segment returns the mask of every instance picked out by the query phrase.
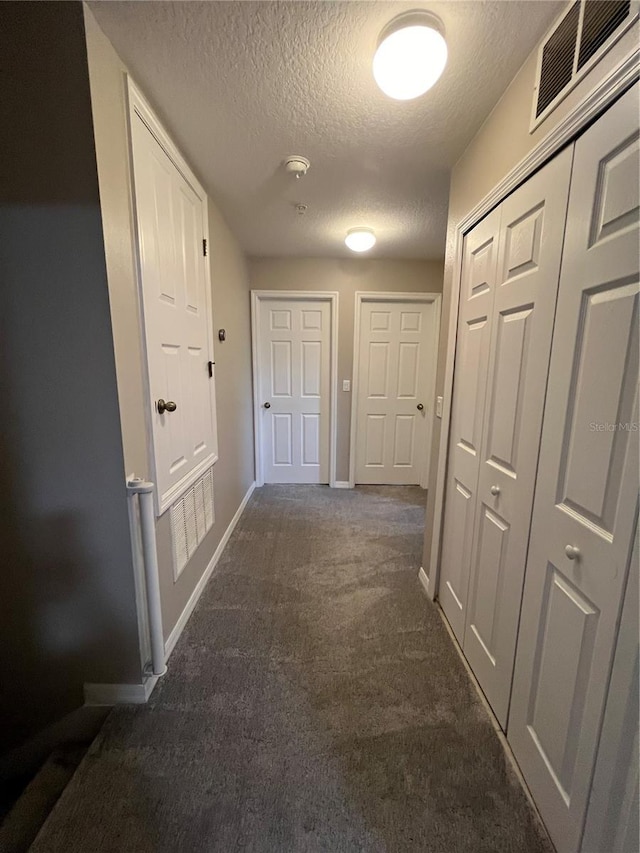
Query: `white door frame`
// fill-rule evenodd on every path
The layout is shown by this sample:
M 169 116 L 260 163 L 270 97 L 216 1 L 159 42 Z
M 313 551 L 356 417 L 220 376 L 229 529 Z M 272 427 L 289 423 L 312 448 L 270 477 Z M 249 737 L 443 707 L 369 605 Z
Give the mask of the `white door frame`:
M 435 385 L 437 365 L 441 304 L 442 293 L 438 292 L 418 292 L 414 293 L 402 292 L 366 292 L 358 291 L 355 295 L 353 367 L 352 372 L 351 422 L 349 456 L 349 488 L 355 488 L 355 471 L 356 467 L 355 450 L 357 439 L 357 407 L 359 387 L 360 359 L 360 330 L 362 309 L 365 302 L 388 302 L 396 304 L 411 302 L 421 302 L 431 307 L 435 332 L 431 355 L 431 375 L 428 380 L 428 398 L 431 402 L 427 419 L 427 434 L 425 444 L 426 449 L 420 484 L 425 489 L 428 483 L 435 402 Z
M 330 416 L 329 439 L 329 486 L 336 488 L 337 386 L 338 299 L 338 292 L 317 291 L 268 290 L 251 290 L 251 328 L 253 380 L 254 430 L 255 467 L 256 486 L 264 486 L 262 450 L 262 421 L 260 417 L 261 403 L 259 397 L 260 382 L 261 378 L 259 353 L 260 349 L 259 309 L 261 300 L 327 301 L 330 306 L 330 344 L 329 348 L 330 366 L 330 396 L 329 400 Z
M 640 49 L 635 47 L 567 114 L 565 118 L 544 137 L 523 160 L 518 163 L 492 191 L 485 196 L 456 226 L 454 237 L 454 262 L 443 391 L 443 402 L 440 445 L 438 452 L 432 543 L 429 558 L 429 569 L 425 589 L 432 600 L 437 596 L 439 582 L 444 501 L 450 436 L 450 427 L 459 301 L 462 272 L 462 248 L 465 235 L 496 206 L 583 130 L 592 121 L 640 77 L 638 68 Z

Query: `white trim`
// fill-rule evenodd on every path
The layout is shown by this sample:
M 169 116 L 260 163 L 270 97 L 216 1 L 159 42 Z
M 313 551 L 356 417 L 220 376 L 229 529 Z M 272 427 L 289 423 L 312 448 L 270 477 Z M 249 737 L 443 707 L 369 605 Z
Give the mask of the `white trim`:
M 447 464 L 459 301 L 462 267 L 462 247 L 464 235 L 539 168 L 574 138 L 640 76 L 640 48 L 636 47 L 591 90 L 531 151 L 527 156 L 514 167 L 496 187 L 456 225 L 454 240 L 454 266 L 451 293 L 445 372 L 442 394 L 443 398 L 443 408 L 437 466 L 432 542 L 429 560 L 430 595 L 431 599 L 437 597 L 440 566 L 440 552 Z
M 351 484 L 347 481 L 335 481 L 332 485 L 333 488 L 340 489 L 348 489 L 352 488 Z
M 260 380 L 260 366 L 258 356 L 260 340 L 259 317 L 259 301 L 264 300 L 282 300 L 287 299 L 311 301 L 329 301 L 331 319 L 330 342 L 330 402 L 329 457 L 329 485 L 335 488 L 336 478 L 337 416 L 338 324 L 338 292 L 322 291 L 264 290 L 251 290 L 251 328 L 254 417 L 254 448 L 256 479 L 256 486 L 260 487 L 264 485 L 262 461 L 262 437 L 261 402 L 259 398 Z
M 111 706 L 123 704 L 146 704 L 158 680 L 158 676 L 147 676 L 141 684 L 102 684 L 84 683 L 84 706 Z
M 211 575 L 215 568 L 256 486 L 254 481 L 250 486 L 225 532 L 208 565 L 188 601 L 176 624 L 165 642 L 165 661 L 169 658 Z M 158 680 L 158 676 L 147 676 L 141 684 L 101 684 L 85 683 L 84 688 L 85 705 L 96 706 L 110 706 L 122 704 L 143 704 L 147 702 Z
M 149 377 L 148 353 L 146 342 L 141 256 L 135 188 L 135 170 L 133 144 L 133 123 L 136 116 L 141 120 L 201 201 L 203 236 L 210 247 L 208 211 L 208 196 L 177 147 L 163 127 L 150 105 L 131 77 L 127 73 L 125 98 L 127 105 L 127 121 L 132 221 L 134 234 L 135 264 L 142 363 L 142 380 L 146 403 L 145 410 L 146 443 L 150 480 L 157 484 L 154 492 L 156 516 L 162 515 L 206 470 L 218 461 L 217 419 L 215 385 L 211 394 L 213 433 L 213 451 L 178 483 L 173 485 L 163 496 L 159 494 L 157 471 L 155 461 L 153 426 L 153 407 Z M 203 258 L 204 266 L 206 310 L 208 319 L 207 330 L 209 358 L 215 365 L 210 264 L 208 252 Z M 215 367 L 212 381 L 215 383 Z
M 155 503 L 158 508 L 157 515 L 161 515 L 182 497 L 190 487 L 194 485 L 208 470 L 212 469 L 215 464 L 218 460 L 218 455 L 214 453 L 199 462 L 197 466 L 190 471 L 184 478 L 169 489 L 163 496 L 159 503 Z
M 165 129 L 147 100 L 131 77 L 127 74 L 127 83 L 129 99 L 129 111 L 137 113 L 160 145 L 179 170 L 185 179 L 192 187 L 198 196 L 206 200 L 207 196 L 201 184 L 187 163 L 182 154 Z
M 187 603 L 165 643 L 165 659 L 168 660 L 193 611 L 227 544 L 256 486 L 256 482 L 252 482 L 219 543 L 210 561 L 193 591 Z
M 540 115 L 536 117 L 536 111 L 541 70 L 543 50 L 549 38 L 555 31 L 573 5 L 574 0 L 569 0 L 568 4 L 558 16 L 541 41 L 538 50 L 535 79 L 533 92 L 529 133 L 532 134 L 541 125 L 578 85 L 625 35 L 639 19 L 639 12 L 637 0 L 632 2 L 628 16 L 598 49 L 597 51 L 581 69 L 577 68 L 582 37 L 585 4 L 585 0 L 581 0 L 577 37 L 576 40 L 573 70 L 571 78 L 564 88 L 547 106 Z
M 433 319 L 433 327 L 435 331 L 432 349 L 432 374 L 427 394 L 430 402 L 425 446 L 426 450 L 420 485 L 427 489 L 435 412 L 435 387 L 439 342 L 442 292 L 368 292 L 358 291 L 355 295 L 354 326 L 354 339 L 352 378 L 351 416 L 349 454 L 349 488 L 355 488 L 356 455 L 355 450 L 357 438 L 357 417 L 360 362 L 360 331 L 362 307 L 364 302 L 389 302 L 393 303 L 414 302 L 423 302 L 432 306 L 435 311 Z
M 549 849 L 556 850 L 554 846 L 535 802 L 516 760 L 506 736 L 465 656 L 463 651 L 440 605 L 436 602 L 436 608 L 462 664 L 483 707 L 486 712 L 502 746 L 506 757 L 510 764 L 537 819 L 540 829 L 549 842 Z
M 425 572 L 423 567 L 421 566 L 418 573 L 418 578 L 428 597 L 430 597 L 429 592 L 429 579 Z

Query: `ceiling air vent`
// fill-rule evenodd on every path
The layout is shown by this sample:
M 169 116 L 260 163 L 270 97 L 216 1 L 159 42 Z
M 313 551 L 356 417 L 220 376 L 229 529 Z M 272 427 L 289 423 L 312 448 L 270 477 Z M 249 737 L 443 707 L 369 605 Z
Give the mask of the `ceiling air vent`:
M 631 0 L 586 0 L 584 7 L 583 20 L 577 69 L 581 69 L 597 52 L 600 48 L 628 16 L 630 12 Z
M 536 112 L 536 118 L 552 103 L 572 79 L 580 13 L 580 2 L 575 2 L 546 41 L 542 49 L 542 58 L 538 91 L 538 98 Z
M 611 45 L 627 28 L 637 16 L 637 8 L 632 16 L 632 6 L 638 6 L 630 0 L 574 0 L 554 26 L 540 48 L 538 78 L 535 96 L 533 129 L 551 110 L 572 87 L 592 63 L 590 61 L 603 54 L 605 45 Z

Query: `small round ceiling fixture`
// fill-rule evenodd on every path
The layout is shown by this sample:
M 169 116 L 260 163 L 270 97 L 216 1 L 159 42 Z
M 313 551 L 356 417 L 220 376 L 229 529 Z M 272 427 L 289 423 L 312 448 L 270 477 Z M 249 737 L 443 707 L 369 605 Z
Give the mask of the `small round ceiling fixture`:
M 441 75 L 447 62 L 447 49 L 442 22 L 436 16 L 429 12 L 417 10 L 401 14 L 395 18 L 383 29 L 373 61 L 373 75 L 380 89 L 391 98 L 399 100 L 410 100 L 422 95 L 434 85 Z
M 345 239 L 345 243 L 349 249 L 355 252 L 364 252 L 369 250 L 376 244 L 376 238 L 374 232 L 369 228 L 357 227 L 359 228 L 353 228 L 348 231 Z
M 292 155 L 284 160 L 283 164 L 287 172 L 295 175 L 296 179 L 304 176 L 310 167 L 310 162 L 307 158 L 300 155 Z

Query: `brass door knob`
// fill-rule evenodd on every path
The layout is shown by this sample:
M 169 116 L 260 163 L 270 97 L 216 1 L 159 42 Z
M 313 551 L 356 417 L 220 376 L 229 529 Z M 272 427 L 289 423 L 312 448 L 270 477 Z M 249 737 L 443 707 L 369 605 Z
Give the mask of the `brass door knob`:
M 171 401 L 166 401 L 160 397 L 157 402 L 157 410 L 159 414 L 163 414 L 165 411 L 170 413 L 175 411 L 177 407 L 175 402 Z

